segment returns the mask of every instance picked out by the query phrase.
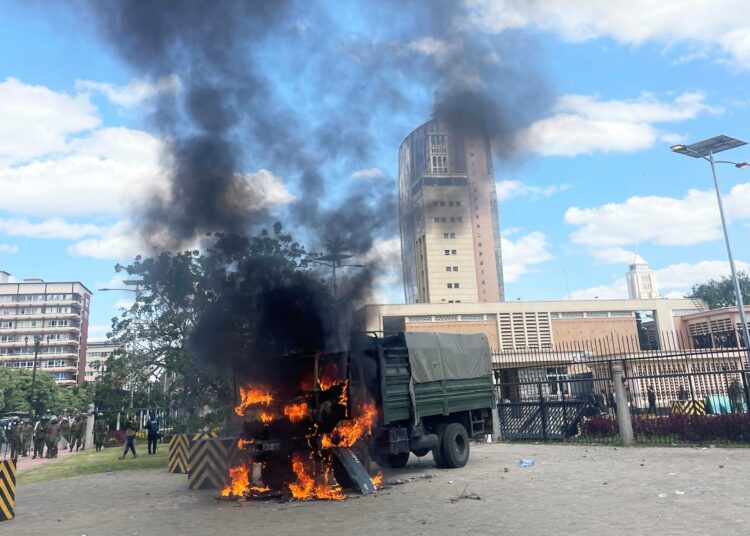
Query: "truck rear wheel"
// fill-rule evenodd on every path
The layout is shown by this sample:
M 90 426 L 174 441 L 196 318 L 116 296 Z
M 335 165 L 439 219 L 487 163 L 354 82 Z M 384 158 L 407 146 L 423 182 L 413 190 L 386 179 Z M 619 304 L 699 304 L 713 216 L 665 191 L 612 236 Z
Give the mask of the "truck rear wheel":
M 470 453 L 470 444 L 468 435 L 464 427 L 459 423 L 451 423 L 446 426 L 442 436 L 441 447 L 441 458 L 447 468 L 457 468 L 464 467 L 468 461 Z

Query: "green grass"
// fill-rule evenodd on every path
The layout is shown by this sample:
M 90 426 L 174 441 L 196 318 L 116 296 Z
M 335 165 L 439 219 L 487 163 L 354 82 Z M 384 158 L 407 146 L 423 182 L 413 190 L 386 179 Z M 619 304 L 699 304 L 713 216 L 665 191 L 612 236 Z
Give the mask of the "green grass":
M 18 485 L 22 485 L 83 475 L 131 470 L 167 468 L 167 445 L 160 445 L 156 455 L 148 455 L 143 443 L 135 445 L 139 453 L 138 458 L 133 459 L 131 454 L 124 460 L 117 459 L 122 453 L 122 447 L 105 449 L 97 454 L 94 450 L 87 450 L 63 459 L 56 460 L 18 473 L 17 479 Z

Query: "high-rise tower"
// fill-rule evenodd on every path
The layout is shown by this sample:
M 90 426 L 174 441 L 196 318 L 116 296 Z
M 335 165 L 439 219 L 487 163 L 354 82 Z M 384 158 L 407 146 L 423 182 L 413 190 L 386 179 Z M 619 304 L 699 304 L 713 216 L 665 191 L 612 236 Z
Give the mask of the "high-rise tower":
M 399 204 L 404 288 L 407 303 L 494 302 L 504 300 L 504 293 L 499 215 L 489 139 L 482 127 L 459 121 L 448 121 L 436 118 L 420 126 L 406 137 L 399 150 Z

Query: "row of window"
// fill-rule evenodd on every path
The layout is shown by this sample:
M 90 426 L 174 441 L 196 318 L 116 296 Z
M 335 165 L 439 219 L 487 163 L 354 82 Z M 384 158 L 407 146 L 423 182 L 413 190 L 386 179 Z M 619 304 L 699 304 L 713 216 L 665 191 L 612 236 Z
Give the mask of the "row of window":
M 59 327 L 75 326 L 70 320 L 30 320 L 28 321 L 0 321 L 0 329 L 25 328 Z
M 76 367 L 75 361 L 62 360 L 47 360 L 43 361 L 38 361 L 38 367 L 45 368 Z M 33 368 L 33 361 L 18 361 L 14 362 L 9 362 L 5 363 L 5 368 Z
M 463 218 L 459 216 L 457 217 L 435 217 L 433 218 L 435 223 L 461 223 L 463 222 Z
M 92 357 L 108 357 L 112 355 L 112 351 L 102 352 L 104 351 L 89 351 L 88 353 L 87 351 L 87 356 Z
M 63 307 L 29 307 L 7 308 L 0 309 L 0 315 L 4 316 L 13 315 L 31 315 L 54 314 L 68 314 L 72 312 L 71 307 L 67 306 Z
M 456 289 L 460 288 L 458 282 L 454 283 L 447 283 L 447 288 L 452 289 Z
M 455 238 L 456 238 L 456 234 L 454 233 L 443 233 L 443 235 L 444 239 Z
M 0 356 L 27 355 L 34 355 L 35 351 L 33 345 L 20 348 L 4 348 L 0 349 Z M 39 352 L 39 355 L 73 353 L 77 353 L 69 347 L 61 346 L 42 346 Z
M 447 272 L 457 272 L 458 270 L 458 266 L 445 266 L 446 273 Z
M 440 206 L 442 207 L 447 206 L 454 207 L 452 206 L 460 207 L 461 205 L 461 201 L 433 201 L 433 206 Z
M 457 250 L 455 249 L 445 249 L 444 251 L 444 255 L 448 256 L 453 255 L 457 255 Z
M 78 342 L 79 338 L 71 333 L 53 333 L 49 334 L 44 334 L 40 335 L 44 344 L 48 341 L 71 341 Z M 11 342 L 25 342 L 26 344 L 33 343 L 33 338 L 25 335 L 7 334 L 0 334 L 0 343 Z
M 80 295 L 76 294 L 21 294 L 17 295 L 0 295 L 0 303 L 21 302 L 50 301 L 80 301 L 81 299 Z

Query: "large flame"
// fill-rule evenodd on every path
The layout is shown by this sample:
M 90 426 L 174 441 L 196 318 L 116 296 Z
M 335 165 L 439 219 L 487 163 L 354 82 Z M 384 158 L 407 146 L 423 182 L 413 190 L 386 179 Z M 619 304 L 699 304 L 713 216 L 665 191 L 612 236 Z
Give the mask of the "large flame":
M 262 422 L 266 425 L 273 421 L 274 418 L 272 414 L 268 413 L 269 412 L 262 411 L 260 414 L 260 418 Z
M 321 471 L 316 473 L 315 468 L 315 464 L 312 458 L 312 454 L 306 459 L 302 452 L 295 452 L 292 457 L 292 467 L 298 481 L 288 485 L 294 499 L 303 500 L 315 499 L 334 500 L 343 500 L 347 498 L 343 492 L 339 484 L 335 482 L 330 483 L 330 469 L 326 464 Z
M 302 402 L 297 404 L 289 404 L 283 408 L 283 414 L 289 418 L 290 422 L 294 423 L 302 420 L 308 417 L 309 413 L 309 408 L 307 403 Z
M 248 386 L 247 388 L 239 387 L 241 399 L 241 401 L 239 405 L 235 407 L 235 411 L 238 416 L 244 416 L 246 409 L 251 406 L 256 405 L 260 405 L 269 406 L 273 399 L 272 395 L 266 390 Z
M 233 496 L 240 497 L 250 493 L 264 493 L 270 491 L 270 488 L 264 487 L 254 486 L 250 484 L 250 476 L 252 473 L 252 464 L 247 464 L 243 463 L 229 469 L 230 477 L 230 484 L 220 492 L 220 496 L 225 497 Z
M 341 421 L 330 434 L 321 434 L 321 444 L 323 448 L 344 447 L 351 447 L 361 438 L 370 435 L 372 428 L 373 420 L 377 412 L 375 404 L 372 403 L 359 406 L 358 416 L 351 420 Z
M 338 367 L 333 363 L 329 363 L 319 372 L 318 384 L 323 392 L 344 381 L 339 376 Z

